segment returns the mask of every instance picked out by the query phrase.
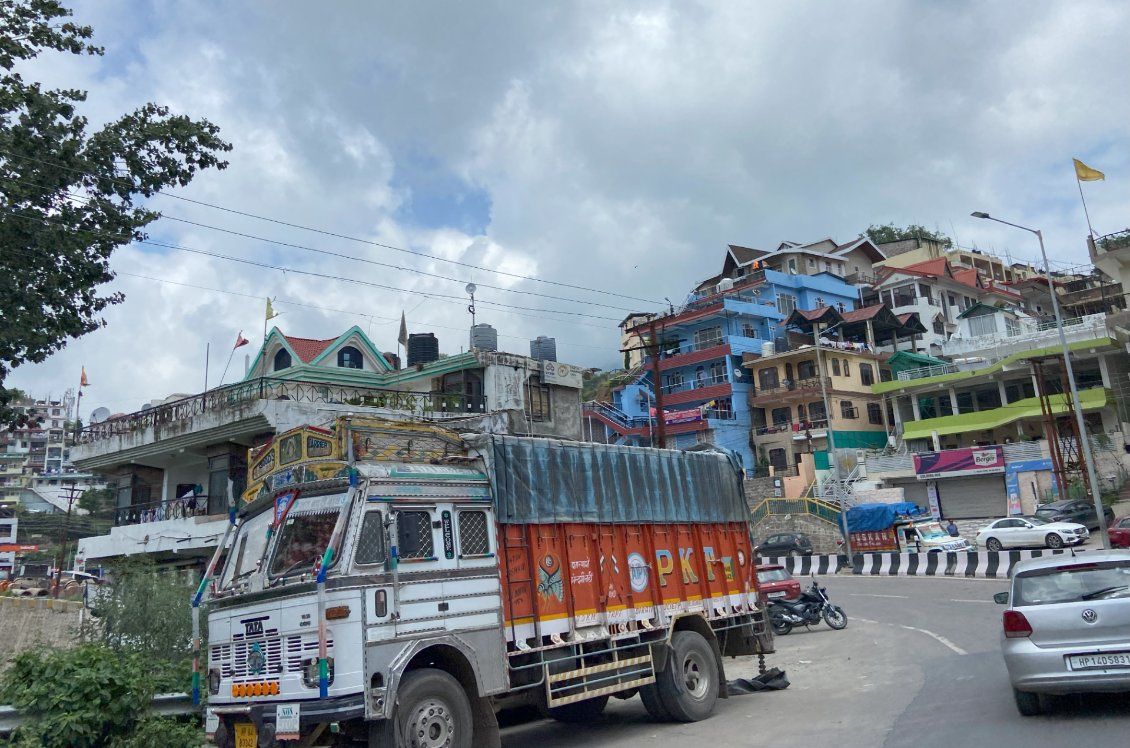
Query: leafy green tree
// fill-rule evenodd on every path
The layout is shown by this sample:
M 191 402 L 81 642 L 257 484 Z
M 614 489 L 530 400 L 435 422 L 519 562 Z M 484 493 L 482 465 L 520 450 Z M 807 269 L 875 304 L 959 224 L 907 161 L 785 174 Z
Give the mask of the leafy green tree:
M 893 223 L 881 225 L 870 225 L 865 233 L 867 237 L 876 243 L 882 243 L 914 239 L 923 239 L 941 242 L 945 247 L 952 247 L 953 243 L 950 238 L 939 232 L 931 231 L 920 225 L 912 224 L 904 228 L 897 227 Z
M 92 488 L 86 490 L 80 497 L 77 503 L 78 507 L 92 514 L 99 515 L 103 515 L 114 508 L 114 494 L 112 489 L 108 488 L 104 488 L 96 489 Z
M 227 167 L 218 154 L 232 150 L 212 123 L 173 113 L 151 102 L 91 133 L 79 108 L 88 94 L 76 89 L 46 89 L 36 82 L 26 82 L 17 67 L 46 51 L 101 56 L 103 49 L 92 44 L 93 29 L 70 22 L 71 12 L 55 0 L 0 0 L 0 320 L 0 423 L 14 423 L 13 393 L 2 386 L 12 368 L 28 362 L 39 363 L 74 339 L 105 325 L 99 313 L 124 299 L 121 293 L 100 293 L 99 287 L 115 278 L 108 263 L 117 247 L 147 238 L 142 229 L 160 216 L 141 201 L 170 186 L 186 186 L 200 169 Z
M 96 617 L 83 633 L 88 640 L 99 642 L 115 650 L 140 653 L 153 663 L 165 663 L 172 667 L 181 667 L 191 662 L 191 597 L 194 589 L 180 572 L 158 569 L 151 561 L 141 559 L 120 562 L 111 567 L 109 575 L 112 583 L 99 589 L 93 604 Z M 189 671 L 185 671 L 184 680 L 179 684 L 182 688 L 187 685 Z

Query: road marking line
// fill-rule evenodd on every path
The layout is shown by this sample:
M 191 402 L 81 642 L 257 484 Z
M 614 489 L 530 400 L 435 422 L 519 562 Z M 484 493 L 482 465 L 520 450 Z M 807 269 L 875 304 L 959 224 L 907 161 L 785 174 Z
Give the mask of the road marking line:
M 973 603 L 996 604 L 994 600 L 972 599 L 951 599 L 950 602 Z
M 853 593 L 849 593 L 849 596 L 871 597 L 882 598 L 886 598 L 909 599 L 909 596 L 902 595 L 882 594 Z
M 947 647 L 959 655 L 965 655 L 969 653 L 944 637 L 931 631 L 911 626 L 901 625 L 900 627 L 906 630 L 916 631 L 928 635 Z

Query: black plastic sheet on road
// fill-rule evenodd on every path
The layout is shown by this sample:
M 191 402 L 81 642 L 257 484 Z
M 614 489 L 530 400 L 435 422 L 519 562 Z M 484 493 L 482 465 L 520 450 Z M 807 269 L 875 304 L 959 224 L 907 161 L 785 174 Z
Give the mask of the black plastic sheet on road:
M 741 695 L 755 693 L 763 691 L 782 690 L 786 689 L 790 684 L 786 672 L 777 668 L 773 668 L 754 678 L 739 678 L 728 681 L 727 690 L 729 695 Z

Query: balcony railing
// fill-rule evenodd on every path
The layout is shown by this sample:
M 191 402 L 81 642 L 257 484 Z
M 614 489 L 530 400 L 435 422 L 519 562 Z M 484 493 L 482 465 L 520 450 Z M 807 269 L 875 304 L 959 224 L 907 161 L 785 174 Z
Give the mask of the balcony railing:
M 443 393 L 408 392 L 362 387 L 315 384 L 270 378 L 259 378 L 210 390 L 204 393 L 88 426 L 81 430 L 80 440 L 85 443 L 140 431 L 159 425 L 174 423 L 207 413 L 222 412 L 237 409 L 249 403 L 264 400 L 289 400 L 306 403 L 343 404 L 407 411 L 438 417 L 487 412 L 485 397 Z
M 1059 343 L 1059 327 L 1054 320 L 1042 321 L 1022 320 L 1012 332 L 996 333 L 963 339 L 952 339 L 943 343 L 943 356 L 956 357 L 982 352 L 988 353 L 994 361 L 1017 352 L 1055 345 Z M 1094 314 L 1083 317 L 1064 320 L 1062 328 L 1068 343 L 1107 337 L 1106 314 Z M 978 366 L 985 366 L 987 362 L 978 362 Z
M 116 508 L 114 516 L 114 524 L 118 526 L 139 524 L 176 519 L 183 519 L 198 516 L 206 516 L 208 512 L 208 498 L 205 494 L 194 497 L 140 504 Z
M 821 384 L 822 380 L 819 376 L 800 380 L 787 380 L 774 387 L 766 387 L 758 389 L 755 396 L 757 400 L 772 396 L 783 396 L 792 393 L 797 393 L 801 394 L 821 391 Z M 830 377 L 823 377 L 823 387 L 832 388 L 832 381 Z
M 703 377 L 702 379 L 695 378 L 676 384 L 664 385 L 662 389 L 665 394 L 670 394 L 708 387 L 713 385 L 727 382 L 726 374 L 716 374 Z
M 1109 234 L 1101 237 L 1094 242 L 1097 250 L 1104 253 L 1130 247 L 1130 228 L 1125 230 Z
M 755 430 L 756 435 L 768 435 L 780 433 L 802 434 L 809 431 L 827 430 L 828 420 L 825 418 L 805 421 L 778 422 L 758 427 Z
M 668 358 L 684 354 L 717 347 L 724 344 L 725 340 L 720 336 L 718 337 L 693 343 L 688 343 L 682 344 L 677 347 L 671 348 L 664 350 L 660 353 L 660 358 Z

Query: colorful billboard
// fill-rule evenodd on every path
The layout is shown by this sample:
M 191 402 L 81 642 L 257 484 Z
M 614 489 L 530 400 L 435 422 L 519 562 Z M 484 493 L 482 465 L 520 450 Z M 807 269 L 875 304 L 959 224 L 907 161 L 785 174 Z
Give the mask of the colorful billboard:
M 939 478 L 965 477 L 983 474 L 1003 473 L 1005 469 L 1003 450 L 1000 446 L 947 450 L 940 452 L 921 453 L 914 455 L 915 470 L 918 480 L 931 480 Z

